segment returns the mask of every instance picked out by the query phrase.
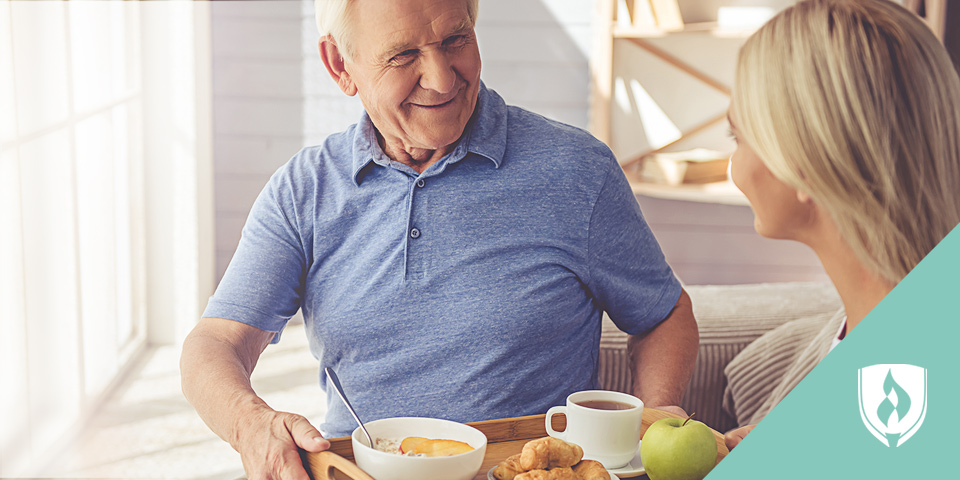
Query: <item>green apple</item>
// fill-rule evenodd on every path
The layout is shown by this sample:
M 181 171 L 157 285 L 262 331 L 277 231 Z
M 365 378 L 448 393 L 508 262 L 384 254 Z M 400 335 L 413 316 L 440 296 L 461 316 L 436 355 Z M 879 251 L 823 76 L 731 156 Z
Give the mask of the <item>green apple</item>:
M 646 430 L 640 445 L 640 458 L 650 480 L 699 480 L 706 476 L 716 464 L 717 446 L 712 430 L 701 422 L 688 419 L 678 418 L 667 418 L 656 421 Z

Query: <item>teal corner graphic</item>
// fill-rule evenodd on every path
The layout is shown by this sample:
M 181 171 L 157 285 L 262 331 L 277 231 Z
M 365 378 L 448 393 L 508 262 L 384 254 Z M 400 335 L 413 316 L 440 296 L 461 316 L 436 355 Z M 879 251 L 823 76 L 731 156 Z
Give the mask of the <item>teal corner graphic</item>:
M 960 441 L 960 418 L 953 404 L 960 396 L 959 368 L 960 364 L 960 227 L 954 229 L 871 313 L 705 478 L 709 480 L 785 479 L 916 478 L 948 478 L 957 474 L 951 464 Z

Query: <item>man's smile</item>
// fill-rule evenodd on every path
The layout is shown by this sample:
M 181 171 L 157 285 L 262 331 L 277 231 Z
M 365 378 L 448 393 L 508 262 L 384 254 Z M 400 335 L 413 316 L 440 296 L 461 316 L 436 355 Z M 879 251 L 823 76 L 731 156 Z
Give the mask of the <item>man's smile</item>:
M 430 109 L 440 109 L 444 107 L 448 106 L 452 104 L 456 98 L 456 95 L 452 98 L 444 102 L 436 104 L 421 104 L 413 103 L 413 105 L 423 108 Z
M 410 104 L 421 108 L 425 108 L 431 110 L 438 110 L 444 107 L 451 105 L 456 100 L 458 95 L 455 95 L 448 100 L 436 103 L 419 103 L 413 102 Z
M 433 99 L 418 101 L 411 101 L 410 104 L 414 106 L 430 110 L 437 110 L 442 109 L 451 105 L 460 97 L 464 89 L 464 85 L 455 91 L 447 98 L 442 97 Z

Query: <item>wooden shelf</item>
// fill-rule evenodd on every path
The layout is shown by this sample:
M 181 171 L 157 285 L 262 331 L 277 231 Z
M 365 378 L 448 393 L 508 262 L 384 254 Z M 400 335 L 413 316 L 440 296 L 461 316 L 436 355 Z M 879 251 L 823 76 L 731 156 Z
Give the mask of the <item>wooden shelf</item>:
M 691 34 L 708 34 L 716 37 L 731 38 L 745 38 L 751 35 L 756 29 L 741 29 L 727 28 L 719 26 L 717 22 L 703 22 L 697 23 L 685 24 L 684 28 L 679 30 L 667 30 L 646 28 L 628 27 L 617 25 L 613 26 L 612 31 L 612 37 L 615 39 L 629 39 L 660 38 L 674 35 Z
M 631 179 L 630 184 L 634 194 L 660 199 L 742 206 L 749 206 L 747 199 L 731 181 L 700 184 L 685 184 L 676 186 L 656 184 L 640 181 L 635 181 Z

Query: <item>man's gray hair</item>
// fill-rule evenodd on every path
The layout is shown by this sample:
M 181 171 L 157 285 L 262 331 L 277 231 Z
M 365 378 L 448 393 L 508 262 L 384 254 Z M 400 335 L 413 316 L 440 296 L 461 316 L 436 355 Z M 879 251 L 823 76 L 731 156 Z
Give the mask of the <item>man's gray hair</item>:
M 317 27 L 321 36 L 330 35 L 338 46 L 342 56 L 347 60 L 351 60 L 353 53 L 350 41 L 350 29 L 351 25 L 348 6 L 353 0 L 315 0 L 315 10 Z M 468 13 L 471 23 L 475 25 L 479 6 L 479 0 L 463 0 L 467 2 Z

